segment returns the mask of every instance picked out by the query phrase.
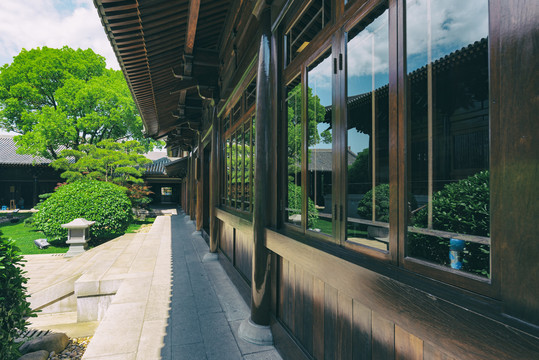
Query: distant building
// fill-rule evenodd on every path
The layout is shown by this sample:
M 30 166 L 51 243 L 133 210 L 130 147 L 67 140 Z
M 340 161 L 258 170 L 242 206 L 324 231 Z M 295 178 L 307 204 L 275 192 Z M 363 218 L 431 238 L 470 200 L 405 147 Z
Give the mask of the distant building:
M 23 155 L 15 153 L 17 148 L 12 135 L 0 135 L 0 207 L 5 206 L 9 209 L 14 203 L 17 208 L 31 209 L 39 200 L 39 195 L 52 192 L 57 184 L 63 181 L 60 176 L 60 173 L 49 166 L 51 160 L 40 157 L 34 157 L 30 155 Z

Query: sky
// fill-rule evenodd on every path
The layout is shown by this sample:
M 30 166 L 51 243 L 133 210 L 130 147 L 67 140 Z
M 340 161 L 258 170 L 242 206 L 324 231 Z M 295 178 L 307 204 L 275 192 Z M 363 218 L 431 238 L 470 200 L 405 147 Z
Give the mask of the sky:
M 12 62 L 13 57 L 19 53 L 22 48 L 29 49 L 45 46 L 55 48 L 59 48 L 66 45 L 75 49 L 79 48 L 84 49 L 90 48 L 107 59 L 107 68 L 120 69 L 97 12 L 92 0 L 1 0 L 0 5 L 0 66 Z

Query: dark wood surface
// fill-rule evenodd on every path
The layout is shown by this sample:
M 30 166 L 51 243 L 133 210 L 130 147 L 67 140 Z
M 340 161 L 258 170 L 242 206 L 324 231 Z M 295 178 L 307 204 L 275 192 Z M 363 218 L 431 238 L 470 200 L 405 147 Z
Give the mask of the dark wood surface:
M 339 293 L 343 293 L 342 299 L 353 298 L 352 315 L 358 314 L 360 318 L 351 320 L 354 325 L 353 333 L 363 333 L 362 339 L 368 338 L 370 332 L 363 327 L 369 323 L 368 312 L 372 312 L 371 328 L 372 344 L 372 359 L 387 358 L 379 356 L 380 352 L 387 354 L 394 354 L 393 344 L 397 343 L 401 352 L 416 351 L 418 339 L 423 342 L 427 341 L 437 346 L 440 352 L 450 354 L 457 359 L 531 359 L 539 356 L 539 342 L 536 337 L 476 313 L 426 292 L 361 267 L 300 242 L 268 230 L 267 245 L 270 250 L 282 257 L 283 269 L 279 289 L 283 294 L 282 320 L 294 334 L 292 302 L 289 298 L 299 295 L 292 288 L 291 278 L 301 271 L 313 274 L 313 357 L 320 358 L 334 353 L 339 340 L 335 341 L 334 337 L 337 332 L 339 314 L 347 314 L 348 310 L 338 311 Z M 405 334 L 407 339 L 390 340 L 394 333 L 394 326 L 398 326 L 403 330 L 399 335 Z M 360 308 L 354 311 L 356 303 Z M 327 326 L 328 322 L 336 326 Z M 332 334 L 327 333 L 331 328 Z
M 539 212 L 539 126 L 538 118 L 539 104 L 537 100 L 539 57 L 539 7 L 536 0 L 495 0 L 491 5 L 498 25 L 493 46 L 499 48 L 499 54 L 493 61 L 497 70 L 491 88 L 495 89 L 492 94 L 492 121 L 495 125 L 492 130 L 492 143 L 498 146 L 492 146 L 491 187 L 495 192 L 491 195 L 492 207 L 491 229 L 495 255 L 496 267 L 501 270 L 500 278 L 501 296 L 507 314 L 539 325 L 539 249 L 537 237 L 539 226 L 537 219 Z

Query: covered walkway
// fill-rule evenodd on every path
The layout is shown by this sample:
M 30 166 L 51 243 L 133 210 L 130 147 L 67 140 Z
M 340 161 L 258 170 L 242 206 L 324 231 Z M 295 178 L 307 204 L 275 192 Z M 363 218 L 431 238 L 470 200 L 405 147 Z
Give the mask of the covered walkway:
M 238 338 L 237 331 L 242 320 L 248 318 L 250 310 L 218 261 L 202 262 L 203 257 L 208 251 L 208 246 L 182 211 L 177 215 L 158 216 L 149 233 L 126 236 L 111 241 L 80 256 L 93 259 L 74 281 L 74 295 L 78 306 L 89 304 L 88 299 L 101 299 L 93 302 L 100 305 L 110 303 L 102 313 L 96 330 L 83 358 L 90 359 L 282 359 L 273 346 L 259 346 L 248 343 Z M 73 266 L 73 258 L 67 261 L 58 258 L 56 264 L 64 263 L 59 267 Z M 118 289 L 111 296 L 105 294 L 110 287 Z M 95 294 L 91 296 L 83 295 L 92 288 Z M 29 259 L 29 267 L 37 258 Z M 33 271 L 29 271 L 31 279 Z M 80 317 L 81 309 L 77 309 Z

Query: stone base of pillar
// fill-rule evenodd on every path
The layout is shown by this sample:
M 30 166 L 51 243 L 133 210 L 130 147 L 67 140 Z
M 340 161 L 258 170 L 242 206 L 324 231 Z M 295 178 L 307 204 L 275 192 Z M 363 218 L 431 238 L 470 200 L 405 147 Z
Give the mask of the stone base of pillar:
M 264 326 L 256 324 L 249 318 L 242 321 L 239 327 L 238 334 L 240 338 L 248 342 L 256 345 L 265 346 L 273 345 L 273 338 L 270 326 Z
M 198 231 L 194 231 L 191 235 L 192 236 L 201 236 L 201 232 L 199 229 Z
M 208 262 L 217 261 L 218 259 L 218 254 L 216 253 L 207 252 L 203 257 L 202 262 Z

